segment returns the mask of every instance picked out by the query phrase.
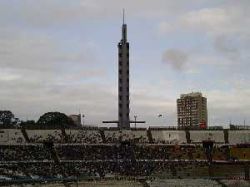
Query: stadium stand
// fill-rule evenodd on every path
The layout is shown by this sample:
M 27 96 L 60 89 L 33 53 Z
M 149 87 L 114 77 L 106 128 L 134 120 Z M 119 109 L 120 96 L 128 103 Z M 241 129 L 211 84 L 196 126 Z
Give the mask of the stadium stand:
M 61 143 L 63 142 L 63 138 L 62 133 L 60 129 L 52 130 L 39 130 L 35 129 L 37 130 L 26 130 L 28 136 L 31 143 L 41 143 L 45 141 L 49 141 L 54 142 Z
M 228 130 L 228 134 L 229 144 L 223 144 L 225 134 L 223 130 L 202 130 L 179 131 L 175 130 L 139 129 L 124 130 L 112 129 L 84 128 L 86 129 L 56 129 L 50 130 L 0 129 L 0 182 L 19 181 L 27 180 L 30 181 L 37 179 L 44 181 L 55 180 L 60 180 L 63 182 L 65 178 L 74 179 L 98 178 L 101 179 L 111 177 L 161 177 L 166 179 L 199 178 L 213 178 L 211 177 L 228 178 L 235 177 L 249 179 L 249 142 L 249 130 Z M 210 149 L 209 155 L 205 146 L 204 140 L 210 140 L 215 141 Z M 198 181 L 197 184 L 202 185 L 207 185 L 209 181 Z M 191 143 L 186 143 L 187 133 L 190 134 Z M 149 131 L 152 139 L 149 142 Z
M 0 161 L 11 161 L 30 160 L 28 161 L 35 160 L 51 160 L 50 153 L 43 145 L 43 144 L 25 144 L 21 145 L 1 145 L 0 148 Z
M 56 153 L 57 151 L 60 160 L 105 160 L 118 158 L 116 156 L 116 147 L 111 145 L 95 145 L 71 144 L 67 144 L 61 145 L 63 144 L 57 144 L 56 146 L 55 144 Z
M 177 186 L 194 187 L 192 186 L 201 187 L 221 187 L 221 185 L 217 182 L 210 179 L 177 179 L 163 179 L 159 180 L 155 180 L 149 183 L 150 187 L 168 186 Z
M 146 129 L 140 130 L 116 130 L 110 129 L 112 130 L 105 130 L 104 133 L 105 134 L 106 142 L 111 143 L 125 141 L 133 141 L 139 143 L 144 143 L 148 142 L 147 132 Z
M 41 143 L 45 141 L 50 141 L 56 143 L 114 143 L 118 142 L 127 141 L 132 141 L 135 143 L 153 143 L 176 144 L 187 144 L 186 133 L 190 134 L 191 143 L 201 143 L 205 140 L 211 140 L 215 142 L 220 144 L 225 143 L 225 136 L 223 130 L 191 130 L 186 132 L 177 130 L 166 130 L 150 129 L 150 134 L 153 141 L 149 141 L 147 130 L 145 129 L 120 130 L 116 129 L 107 129 L 101 130 L 97 128 L 95 129 L 68 129 L 64 130 L 60 129 L 46 130 L 37 129 L 35 130 L 26 129 L 25 131 L 26 139 L 21 129 L 0 129 L 0 144 L 21 144 L 29 141 L 25 140 L 29 139 L 31 143 Z M 250 143 L 250 130 L 227 130 L 227 134 L 228 144 L 235 144 Z M 65 135 L 67 138 L 67 142 L 66 141 Z
M 103 141 L 100 133 L 99 130 L 87 129 L 82 129 L 78 130 L 68 129 L 69 130 L 65 130 L 67 137 L 68 144 L 69 143 L 92 143 L 90 144 L 97 143 L 102 143 Z

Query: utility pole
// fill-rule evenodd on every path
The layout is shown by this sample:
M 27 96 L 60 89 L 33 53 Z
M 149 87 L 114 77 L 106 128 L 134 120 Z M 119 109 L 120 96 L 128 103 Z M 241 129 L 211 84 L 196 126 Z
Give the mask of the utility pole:
M 85 115 L 83 113 L 82 118 L 82 126 L 84 126 L 84 119 Z
M 137 116 L 136 115 L 134 116 L 135 122 L 134 120 L 135 124 L 135 130 L 136 128 L 136 122 Z

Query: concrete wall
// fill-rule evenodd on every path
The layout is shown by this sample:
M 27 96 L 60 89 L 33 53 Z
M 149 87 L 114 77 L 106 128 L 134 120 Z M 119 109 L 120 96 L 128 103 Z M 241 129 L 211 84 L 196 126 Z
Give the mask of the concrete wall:
M 16 144 L 25 143 L 25 138 L 24 138 L 22 133 L 20 129 L 0 129 L 0 144 Z
M 147 131 L 145 130 L 121 130 L 123 131 L 115 130 L 105 130 L 104 132 L 105 138 L 111 142 L 119 139 L 124 140 L 136 139 L 140 142 L 148 142 Z M 169 130 L 155 130 L 151 129 L 152 137 L 156 142 L 174 143 L 186 143 L 186 136 L 185 131 Z M 213 140 L 217 143 L 225 143 L 223 130 L 190 130 L 190 135 L 191 143 L 199 143 L 205 140 Z M 76 143 L 102 143 L 102 138 L 99 130 L 65 130 L 66 134 L 72 137 L 77 139 Z M 29 139 L 33 140 L 38 140 L 39 143 L 50 138 L 55 139 L 59 144 L 62 139 L 62 133 L 60 129 L 54 130 L 26 130 Z M 0 129 L 0 144 L 18 144 L 26 142 L 21 130 L 22 129 Z M 250 130 L 229 130 L 228 134 L 229 144 L 246 143 L 250 143 Z
M 28 136 L 31 142 L 41 142 L 45 140 L 55 140 L 57 142 L 62 142 L 62 134 L 60 129 L 56 129 L 54 130 L 26 130 Z
M 172 144 L 179 143 L 177 144 L 185 143 L 187 142 L 186 138 L 186 134 L 185 131 L 168 130 L 151 130 L 152 137 L 154 142 L 163 142 Z
M 145 130 L 121 130 L 123 131 L 115 130 L 107 130 L 105 131 L 104 132 L 105 136 L 107 141 L 109 142 L 113 142 L 113 141 L 121 139 L 122 141 L 127 140 L 134 139 L 138 139 L 139 142 L 148 142 L 147 131 Z
M 212 140 L 218 143 L 223 143 L 225 142 L 224 138 L 224 134 L 223 131 L 214 130 L 208 131 L 210 130 L 203 130 L 205 131 L 199 130 L 190 130 L 190 135 L 191 143 L 196 143 L 201 142 L 205 140 Z
M 230 144 L 243 143 L 250 143 L 250 130 L 236 130 L 232 131 L 229 131 L 228 134 L 229 142 Z

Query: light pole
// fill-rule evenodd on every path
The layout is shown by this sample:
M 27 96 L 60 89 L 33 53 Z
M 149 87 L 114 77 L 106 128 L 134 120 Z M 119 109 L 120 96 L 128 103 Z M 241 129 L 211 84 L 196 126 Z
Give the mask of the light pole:
M 162 114 L 158 114 L 158 118 L 162 118 L 163 120 L 162 119 L 163 123 L 163 127 L 164 125 L 164 119 Z M 165 118 L 165 115 L 164 116 Z
M 160 119 L 161 118 L 164 116 L 162 114 L 158 114 L 158 118 Z M 161 120 L 159 120 L 159 121 L 160 121 Z
M 84 119 L 85 115 L 83 113 L 82 118 L 82 124 L 84 127 Z
M 134 120 L 135 124 L 135 130 L 136 128 L 136 123 L 137 115 L 134 115 L 135 122 Z

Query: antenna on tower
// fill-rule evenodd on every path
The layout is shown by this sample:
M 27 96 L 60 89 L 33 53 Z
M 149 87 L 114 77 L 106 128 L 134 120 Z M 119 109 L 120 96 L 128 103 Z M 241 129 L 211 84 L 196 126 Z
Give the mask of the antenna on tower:
M 125 11 L 123 7 L 123 25 L 125 21 Z

